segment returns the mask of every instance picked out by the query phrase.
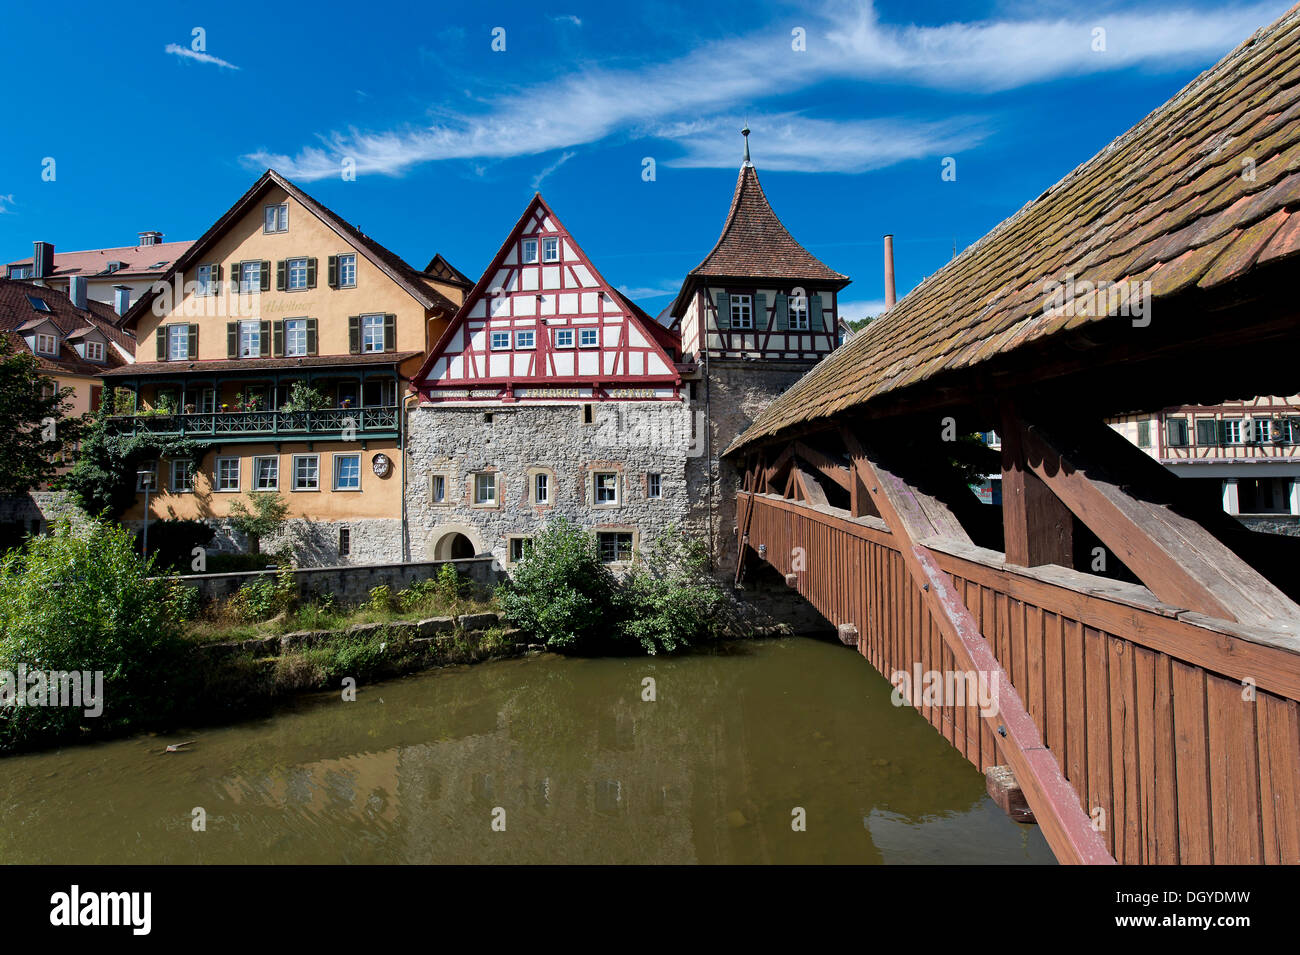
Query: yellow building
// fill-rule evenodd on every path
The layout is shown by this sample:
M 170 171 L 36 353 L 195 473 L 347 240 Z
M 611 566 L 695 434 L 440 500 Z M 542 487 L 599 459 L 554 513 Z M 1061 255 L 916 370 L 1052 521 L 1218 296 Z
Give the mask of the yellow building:
M 211 446 L 195 467 L 188 458 L 144 462 L 136 489 L 151 483 L 150 518 L 200 518 L 219 528 L 218 546 L 233 550 L 244 545 L 227 527 L 232 504 L 256 493 L 280 492 L 290 504 L 288 534 L 300 562 L 318 564 L 404 560 L 409 553 L 403 518 L 405 399 L 410 376 L 419 368 L 425 351 L 441 334 L 472 283 L 438 255 L 421 273 L 270 169 L 178 261 L 161 282 L 130 309 L 122 323 L 139 341 L 137 364 L 110 372 L 105 381 L 129 394 L 110 425 L 124 432 L 186 438 Z M 122 520 L 136 525 L 144 519 L 143 493 Z

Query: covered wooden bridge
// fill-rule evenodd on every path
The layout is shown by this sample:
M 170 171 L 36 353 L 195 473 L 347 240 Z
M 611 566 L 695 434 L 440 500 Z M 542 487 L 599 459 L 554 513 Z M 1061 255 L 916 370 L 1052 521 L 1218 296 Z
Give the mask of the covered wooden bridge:
M 1000 688 L 997 712 L 921 701 L 918 709 L 975 767 L 1010 766 L 1058 859 L 1075 863 L 1300 863 L 1300 539 L 1252 533 L 1105 423 L 1115 416 L 1300 390 L 1300 15 L 1294 7 L 1128 132 L 928 279 L 779 398 L 725 453 L 737 479 L 738 583 L 770 564 L 881 671 L 980 673 Z M 1002 506 L 982 504 L 969 489 L 972 474 L 1002 472 Z M 992 430 L 1002 437 L 1000 453 L 964 436 Z

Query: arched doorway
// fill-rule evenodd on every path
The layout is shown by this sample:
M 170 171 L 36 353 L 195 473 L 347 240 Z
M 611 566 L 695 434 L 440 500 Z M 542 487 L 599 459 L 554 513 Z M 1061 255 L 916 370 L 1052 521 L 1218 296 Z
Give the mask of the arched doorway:
M 465 535 L 458 533 L 452 533 L 447 536 L 443 543 L 446 553 L 445 559 L 457 560 L 470 558 L 475 555 L 475 548 L 473 544 Z
M 457 525 L 443 527 L 432 535 L 428 551 L 428 558 L 436 561 L 466 559 L 471 558 L 484 551 L 477 538 L 468 528 Z

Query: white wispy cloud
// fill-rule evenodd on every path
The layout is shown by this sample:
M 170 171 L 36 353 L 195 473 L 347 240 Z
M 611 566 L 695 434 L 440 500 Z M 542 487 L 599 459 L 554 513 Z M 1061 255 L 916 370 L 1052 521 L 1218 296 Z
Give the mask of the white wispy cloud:
M 196 51 L 174 43 L 170 43 L 165 46 L 166 53 L 203 63 L 207 63 L 238 71 L 240 67 L 205 52 Z
M 860 300 L 856 301 L 839 301 L 837 305 L 839 315 L 846 320 L 859 320 L 865 317 L 871 317 L 880 315 L 885 311 L 886 305 L 883 300 Z
M 618 291 L 632 299 L 653 298 L 676 294 L 680 289 L 680 283 L 663 282 L 653 286 L 630 287 L 625 285 L 618 286 Z
M 12 212 L 15 203 L 13 194 L 0 195 L 0 214 L 8 214 Z
M 594 143 L 612 137 L 667 140 L 685 151 L 664 161 L 673 166 L 734 166 L 735 138 L 713 136 L 714 144 L 687 133 L 693 128 L 711 130 L 740 104 L 758 104 L 830 82 L 859 81 L 909 84 L 956 94 L 995 91 L 1051 79 L 1139 66 L 1158 68 L 1212 60 L 1284 8 L 1280 1 L 1204 10 L 1181 7 L 1142 13 L 1052 14 L 1050 18 L 998 19 L 923 27 L 881 24 L 873 6 L 864 0 L 835 0 L 819 14 L 809 14 L 807 51 L 795 52 L 785 26 L 712 41 L 673 59 L 626 69 L 585 67 L 562 77 L 477 103 L 475 113 L 440 106 L 436 123 L 376 131 L 351 127 L 330 132 L 292 154 L 260 150 L 243 158 L 253 168 L 273 167 L 304 181 L 337 175 L 342 159 L 352 158 L 358 172 L 399 175 L 418 163 L 442 160 L 487 160 L 534 155 Z M 790 170 L 855 172 L 907 159 L 952 152 L 977 143 L 986 135 L 976 120 L 841 117 L 834 119 L 777 111 L 774 142 L 764 140 L 763 167 Z M 1093 52 L 1093 29 L 1106 29 L 1106 51 Z
M 542 182 L 570 159 L 577 154 L 573 151 L 566 151 L 553 163 L 542 170 L 536 175 L 532 181 L 531 188 L 535 191 L 539 190 Z
M 571 14 L 565 14 L 561 15 L 554 15 L 549 18 L 555 22 L 567 22 L 579 27 L 582 25 L 582 21 L 578 16 Z

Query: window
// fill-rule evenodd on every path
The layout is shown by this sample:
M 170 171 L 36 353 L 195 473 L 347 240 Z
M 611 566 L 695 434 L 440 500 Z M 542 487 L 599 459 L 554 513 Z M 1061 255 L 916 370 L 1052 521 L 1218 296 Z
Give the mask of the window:
M 293 491 L 310 491 L 319 490 L 319 455 L 293 455 Z
M 789 298 L 788 308 L 789 330 L 809 330 L 810 326 L 808 310 L 808 300 L 806 295 L 794 295 Z
M 474 503 L 480 505 L 495 504 L 497 500 L 496 473 L 479 473 L 474 476 Z
M 27 298 L 32 307 L 37 311 L 48 313 L 52 311 L 49 305 L 44 299 L 37 296 L 28 295 Z
M 216 294 L 216 286 L 215 275 L 217 266 L 210 264 L 198 266 L 197 273 L 195 294 L 203 296 Z
M 626 562 L 631 560 L 632 554 L 633 536 L 631 532 L 599 532 L 597 536 L 601 562 L 606 563 Z
M 527 238 L 522 240 L 521 260 L 523 264 L 532 264 L 538 262 L 538 240 L 535 238 Z
M 511 537 L 509 540 L 509 562 L 516 563 L 524 559 L 532 548 L 532 539 L 527 537 Z
M 1222 444 L 1237 444 L 1242 443 L 1242 423 L 1240 419 L 1224 419 L 1221 423 Z
M 337 279 L 339 287 L 356 287 L 356 254 L 344 254 L 337 257 Z
M 516 348 L 521 349 L 531 349 L 535 347 L 535 332 L 531 330 L 522 330 L 515 333 L 516 341 Z
M 585 425 L 594 423 L 594 405 L 590 404 L 584 404 L 582 409 L 583 415 L 583 424 Z
M 54 335 L 43 333 L 36 334 L 36 344 L 35 351 L 40 354 L 51 355 L 56 355 L 58 352 L 58 344 L 57 339 Z
M 236 492 L 240 490 L 240 457 L 218 457 L 215 462 L 215 490 L 221 492 Z
M 175 493 L 187 493 L 193 491 L 193 463 L 191 459 L 171 461 L 171 491 Z
M 32 267 L 20 266 L 10 266 L 8 277 L 11 279 L 24 279 L 32 277 Z
M 189 331 L 188 326 L 178 324 L 167 326 L 167 350 L 168 360 L 175 361 L 189 359 Z
M 1151 448 L 1150 420 L 1148 418 L 1137 422 L 1137 443 L 1140 448 Z
M 1188 443 L 1188 421 L 1186 417 L 1169 418 L 1166 423 L 1168 445 L 1172 447 L 1186 447 Z
M 557 237 L 548 237 L 542 239 L 542 260 L 545 262 L 559 262 L 559 241 Z
M 597 347 L 599 343 L 598 329 L 592 328 L 584 328 L 579 330 L 579 345 L 584 348 Z
M 649 473 L 647 476 L 647 497 L 653 499 L 658 499 L 662 497 L 662 491 L 661 474 L 657 473 Z
M 346 527 L 339 528 L 338 549 L 338 555 L 342 557 L 350 556 L 350 529 Z
M 104 343 L 95 341 L 86 341 L 86 359 L 92 361 L 103 362 L 105 355 L 105 348 Z
M 334 490 L 360 490 L 361 476 L 361 468 L 360 455 L 355 453 L 335 454 L 333 459 L 334 467 Z
M 732 328 L 753 329 L 753 315 L 752 296 L 747 294 L 736 294 L 730 296 L 730 323 Z
M 380 314 L 362 315 L 362 352 L 370 353 L 375 352 L 381 352 L 385 351 L 384 315 Z
M 157 490 L 157 479 L 158 461 L 148 461 L 140 464 L 137 470 L 137 477 L 136 488 L 137 492 L 144 491 L 146 487 L 155 491 Z
M 1220 433 L 1219 422 L 1212 418 L 1198 418 L 1195 423 L 1197 445 L 1204 447 L 1210 447 L 1217 446 L 1220 442 Z
M 595 472 L 594 477 L 594 503 L 598 505 L 613 505 L 618 503 L 618 472 Z
M 430 503 L 437 504 L 441 504 L 446 502 L 446 479 L 445 475 L 439 474 L 430 475 L 429 491 L 430 497 Z
M 574 343 L 574 333 L 572 329 L 557 329 L 554 334 L 554 345 L 558 348 L 572 348 Z
M 278 482 L 279 458 L 274 457 L 257 457 L 253 458 L 254 489 L 259 491 L 278 490 Z
M 244 293 L 253 293 L 261 290 L 261 261 L 237 263 L 240 270 L 240 290 Z
M 1272 438 L 1272 420 L 1265 418 L 1253 418 L 1253 440 L 1258 443 L 1269 442 Z
M 307 342 L 307 320 L 301 319 L 289 319 L 284 322 L 284 353 L 285 357 L 304 356 L 308 355 Z
M 491 334 L 491 348 L 495 350 L 510 349 L 511 332 L 507 331 L 493 331 Z
M 216 391 L 212 388 L 201 388 L 199 392 L 199 400 L 197 409 L 199 413 L 208 414 L 215 413 L 216 407 Z
M 286 289 L 291 290 L 299 290 L 306 289 L 308 285 L 308 271 L 306 258 L 289 259 L 287 265 L 287 278 Z
M 240 326 L 240 357 L 246 358 L 253 357 L 260 357 L 261 351 L 260 328 L 262 324 L 258 321 L 241 321 Z
M 265 207 L 265 220 L 264 233 L 276 233 L 287 232 L 288 226 L 288 207 L 286 202 L 276 205 L 269 205 Z
M 533 503 L 536 505 L 544 505 L 550 503 L 550 490 L 549 475 L 545 473 L 539 473 L 534 475 L 533 482 Z

